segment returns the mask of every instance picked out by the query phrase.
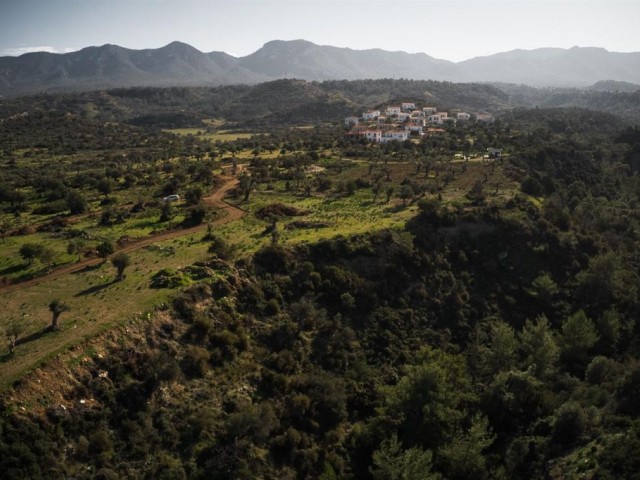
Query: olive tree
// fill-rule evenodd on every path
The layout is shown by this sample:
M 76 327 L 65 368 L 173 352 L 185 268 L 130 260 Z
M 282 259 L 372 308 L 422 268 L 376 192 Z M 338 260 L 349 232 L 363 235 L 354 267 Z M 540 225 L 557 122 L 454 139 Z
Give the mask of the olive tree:
M 54 299 L 48 305 L 49 309 L 52 314 L 52 320 L 50 328 L 52 330 L 56 330 L 58 327 L 58 321 L 61 314 L 65 312 L 70 310 L 70 307 L 65 303 L 58 299 Z
M 121 281 L 124 277 L 124 270 L 129 266 L 131 262 L 129 256 L 124 252 L 121 251 L 114 254 L 111 258 L 111 262 L 117 271 L 117 281 Z

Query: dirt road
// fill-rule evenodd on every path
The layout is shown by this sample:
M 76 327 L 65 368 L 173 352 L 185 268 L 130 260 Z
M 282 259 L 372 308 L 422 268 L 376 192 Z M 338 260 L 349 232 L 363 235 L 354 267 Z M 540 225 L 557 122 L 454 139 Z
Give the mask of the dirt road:
M 226 212 L 225 216 L 210 223 L 213 226 L 229 223 L 242 217 L 247 212 L 223 200 L 227 193 L 238 185 L 238 177 L 223 176 L 224 184 L 209 196 L 202 199 L 207 206 L 213 207 Z M 84 269 L 91 266 L 99 264 L 102 260 L 101 258 L 90 258 L 54 269 L 47 275 L 36 277 L 30 280 L 7 285 L 0 287 L 0 294 L 25 288 Z M 135 240 L 117 251 L 128 253 L 132 252 L 154 243 L 184 236 L 198 232 L 207 228 L 207 224 L 201 224 L 190 228 L 172 230 L 151 235 L 147 237 Z

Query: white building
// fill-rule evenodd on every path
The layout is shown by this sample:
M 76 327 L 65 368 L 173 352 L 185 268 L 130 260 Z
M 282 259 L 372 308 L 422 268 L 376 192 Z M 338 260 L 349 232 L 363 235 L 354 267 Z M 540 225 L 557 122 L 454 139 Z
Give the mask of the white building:
M 381 138 L 381 143 L 385 143 L 396 140 L 401 142 L 406 141 L 409 137 L 409 132 L 405 130 L 403 131 L 397 130 L 385 132 L 384 133 Z
M 448 119 L 448 113 L 446 112 L 439 112 L 429 115 L 427 118 L 428 123 L 441 125 L 442 124 Z
M 401 107 L 403 111 L 409 111 L 415 109 L 415 103 L 409 102 L 402 102 Z
M 412 132 L 416 132 L 420 134 L 421 136 L 424 132 L 424 129 L 422 125 L 414 124 L 408 124 L 405 128 L 406 131 Z
M 379 130 L 370 130 L 364 132 L 365 138 L 370 141 L 373 142 L 380 142 L 382 137 L 382 132 Z
M 353 137 L 361 139 L 365 139 L 372 142 L 380 142 L 382 135 L 382 130 L 377 130 L 369 129 L 365 127 L 354 127 L 350 132 L 346 133 L 346 137 Z
M 494 148 L 487 148 L 487 153 L 490 159 L 491 158 L 501 158 L 502 154 L 502 149 Z
M 437 112 L 437 108 L 433 106 L 427 106 L 429 107 L 425 107 L 422 109 L 425 115 L 431 115 Z
M 410 114 L 406 112 L 399 112 L 396 116 L 399 121 L 406 121 L 410 118 Z
M 457 114 L 457 120 L 464 121 L 465 121 L 469 120 L 471 116 L 469 113 L 464 112 L 460 112 L 458 113 Z
M 367 112 L 364 112 L 362 116 L 363 120 L 373 120 L 379 117 L 381 112 L 378 110 L 371 110 Z
M 401 114 L 401 107 L 397 106 L 390 106 L 386 108 L 386 114 L 387 116 L 391 116 L 398 115 L 400 112 Z

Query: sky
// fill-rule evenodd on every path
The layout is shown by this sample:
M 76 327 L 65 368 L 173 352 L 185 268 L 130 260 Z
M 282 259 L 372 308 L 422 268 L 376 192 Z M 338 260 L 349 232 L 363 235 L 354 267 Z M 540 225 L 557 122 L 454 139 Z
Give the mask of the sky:
M 303 39 L 319 44 L 358 49 L 380 48 L 388 51 L 422 52 L 437 58 L 455 61 L 517 49 L 532 49 L 544 47 L 599 47 L 618 52 L 640 51 L 640 0 L 362 0 L 5 0 L 0 0 L 0 56 L 14 56 L 33 51 L 68 52 L 109 43 L 132 49 L 158 48 L 176 40 L 187 43 L 204 52 L 223 51 L 236 56 L 248 55 L 269 41 Z

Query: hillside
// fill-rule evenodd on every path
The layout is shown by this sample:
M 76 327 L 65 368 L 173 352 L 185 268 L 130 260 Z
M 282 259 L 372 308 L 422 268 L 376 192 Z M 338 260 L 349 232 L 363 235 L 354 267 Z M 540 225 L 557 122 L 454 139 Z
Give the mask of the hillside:
M 640 131 L 612 114 L 577 108 L 518 108 L 508 94 L 491 85 L 401 80 L 313 82 L 281 80 L 253 86 L 138 88 L 16 98 L 1 102 L 2 164 L 0 170 L 0 260 L 3 346 L 0 355 L 0 468 L 4 479 L 77 478 L 228 479 L 368 478 L 489 479 L 635 478 L 639 460 L 640 284 L 639 275 Z M 342 114 L 410 99 L 445 108 L 501 112 L 500 121 L 450 123 L 432 135 L 378 145 L 344 136 Z M 200 122 L 199 127 L 159 132 L 160 121 Z M 113 260 L 125 252 L 129 261 L 123 276 Z M 253 132 L 220 130 L 240 123 Z M 497 159 L 485 155 L 492 146 L 503 151 Z M 180 195 L 179 202 L 164 201 L 164 195 Z
M 68 54 L 30 53 L 19 57 L 0 57 L 0 95 L 23 95 L 28 93 L 89 90 L 121 87 L 144 86 L 206 86 L 259 83 L 282 78 L 296 78 L 309 81 L 399 78 L 461 82 L 495 82 L 520 83 L 535 86 L 563 86 L 584 87 L 607 80 L 640 84 L 640 53 L 617 53 L 595 48 L 519 50 L 469 60 L 457 63 L 433 58 L 423 53 L 390 52 L 378 49 L 360 50 L 317 45 L 303 40 L 269 42 L 252 54 L 239 58 L 220 52 L 204 53 L 182 42 L 175 42 L 157 49 L 133 50 L 113 45 L 90 47 Z
M 576 134 L 575 127 L 583 124 L 590 112 L 553 109 L 517 112 L 509 122 L 510 133 L 488 127 L 484 133 L 507 143 L 512 152 L 506 161 L 450 164 L 459 182 L 476 170 L 477 183 L 505 169 L 521 179 L 521 191 L 512 196 L 493 195 L 449 202 L 433 194 L 419 200 L 409 221 L 395 228 L 297 243 L 266 242 L 250 255 L 237 257 L 219 237 L 205 260 L 163 274 L 161 289 L 178 279 L 194 278 L 155 311 L 142 314 L 50 361 L 3 398 L 0 437 L 0 465 L 8 478 L 149 476 L 155 478 L 388 478 L 404 471 L 454 479 L 490 479 L 502 472 L 512 479 L 565 478 L 579 473 L 591 477 L 631 478 L 638 460 L 637 345 L 638 278 L 635 274 L 635 229 L 640 218 L 628 200 L 637 197 L 635 178 L 622 168 L 625 152 L 640 141 L 637 130 L 622 130 L 612 117 L 599 118 Z M 277 186 L 255 191 L 256 198 L 270 198 L 281 190 L 287 169 L 276 157 L 269 164 Z M 397 161 L 389 161 L 394 177 L 404 170 L 407 182 L 436 181 Z M 366 167 L 355 162 L 348 171 L 367 179 Z M 248 166 L 256 178 L 266 159 Z M 363 187 L 354 198 L 371 195 Z M 296 220 L 279 217 L 282 226 Z M 444 199 L 452 191 L 443 186 Z M 594 148 L 605 156 L 594 158 Z
M 416 100 L 475 111 L 498 112 L 510 106 L 507 96 L 499 90 L 487 85 L 424 81 L 386 80 L 311 83 L 299 80 L 280 80 L 251 86 L 226 86 L 207 88 L 174 87 L 165 89 L 148 87 L 27 97 L 0 100 L 0 119 L 35 109 L 57 109 L 95 120 L 125 122 L 148 126 L 175 127 L 202 126 L 201 119 L 212 118 L 223 118 L 230 122 L 249 126 L 274 124 L 291 124 L 321 122 L 341 122 L 344 117 L 358 111 L 400 98 L 412 98 Z
M 224 86 L 204 88 L 200 87 L 175 87 L 169 88 L 139 87 L 67 94 L 50 94 L 0 100 L 0 120 L 30 112 L 56 110 L 73 114 L 85 119 L 107 122 L 126 122 L 134 125 L 165 128 L 203 127 L 202 119 L 222 118 L 231 124 L 250 127 L 273 124 L 290 124 L 321 122 L 340 122 L 343 117 L 370 108 L 377 108 L 383 104 L 411 100 L 435 105 L 445 109 L 454 108 L 475 112 L 489 112 L 497 116 L 519 107 L 550 107 L 557 108 L 578 107 L 611 113 L 631 123 L 640 122 L 640 98 L 637 92 L 546 88 L 542 89 L 511 84 L 487 84 L 382 79 L 376 80 L 310 82 L 295 80 L 282 80 L 255 85 Z

